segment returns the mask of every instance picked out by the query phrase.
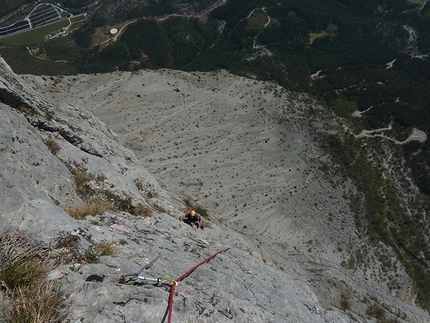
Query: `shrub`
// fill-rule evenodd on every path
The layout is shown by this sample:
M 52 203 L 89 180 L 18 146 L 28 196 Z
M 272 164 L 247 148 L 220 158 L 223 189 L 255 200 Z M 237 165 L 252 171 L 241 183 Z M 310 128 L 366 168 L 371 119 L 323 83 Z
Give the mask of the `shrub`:
M 343 294 L 341 294 L 340 307 L 341 309 L 345 311 L 345 310 L 349 310 L 351 308 L 350 305 L 349 299 L 347 295 Z
M 167 210 L 161 206 L 157 204 L 155 204 L 153 205 L 156 210 L 160 213 L 167 213 Z
M 199 205 L 197 205 L 194 209 L 196 212 L 205 218 L 207 218 L 209 215 L 207 209 Z
M 209 215 L 207 209 L 196 203 L 194 203 L 189 199 L 188 198 L 184 200 L 184 202 L 189 209 L 193 209 L 200 215 L 204 217 L 208 217 Z
M 79 247 L 79 243 L 80 237 L 76 235 L 69 233 L 62 232 L 57 235 L 56 244 L 53 250 L 51 250 L 51 254 L 55 259 L 55 265 L 64 264 L 68 264 L 82 260 L 84 256 L 80 252 Z
M 122 211 L 128 212 L 132 214 L 132 208 L 133 210 L 132 201 L 132 197 L 130 196 L 126 196 L 125 198 L 121 198 L 121 196 L 115 194 L 109 191 L 103 191 L 102 193 L 105 199 L 112 203 L 115 209 Z
M 132 203 L 132 198 L 131 196 L 127 196 L 124 198 L 119 198 L 119 199 L 115 201 L 115 206 L 118 210 L 127 212 L 132 213 L 132 208 L 133 210 Z
M 26 116 L 28 117 L 29 116 L 39 115 L 39 113 L 36 108 L 23 104 L 19 105 L 15 108 L 18 110 Z
M 385 318 L 385 310 L 380 306 L 376 304 L 373 304 L 369 306 L 366 311 L 366 314 L 379 320 L 381 320 Z
M 45 113 L 45 117 L 47 121 L 52 121 L 53 119 L 54 118 L 52 113 L 48 111 Z
M 90 248 L 86 250 L 85 254 L 85 258 L 88 263 L 98 263 L 100 260 L 99 256 L 96 251 Z
M 78 246 L 79 238 L 79 237 L 70 233 L 69 233 L 62 236 L 59 236 L 57 240 L 57 243 L 55 247 L 58 249 L 63 248 L 75 248 Z
M 135 184 L 138 189 L 138 190 L 142 191 L 144 190 L 144 186 L 142 182 L 141 181 L 137 181 L 136 183 L 135 181 Z

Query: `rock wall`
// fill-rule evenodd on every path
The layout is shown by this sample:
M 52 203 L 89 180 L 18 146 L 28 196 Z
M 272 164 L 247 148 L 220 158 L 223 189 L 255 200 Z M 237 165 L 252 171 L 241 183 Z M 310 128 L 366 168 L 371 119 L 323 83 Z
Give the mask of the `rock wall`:
M 0 61 L 0 143 L 1 159 L 0 182 L 1 186 L 0 199 L 1 205 L 0 232 L 19 230 L 56 255 L 59 266 L 49 274 L 50 279 L 60 283 L 67 296 L 66 322 L 162 322 L 166 311 L 169 293 L 165 288 L 146 282 L 139 285 L 123 285 L 119 283 L 120 275 L 137 272 L 154 258 L 160 257 L 150 268 L 141 273 L 148 277 L 166 277 L 175 279 L 200 262 L 216 252 L 229 247 L 230 249 L 199 268 L 177 285 L 173 310 L 173 322 L 372 322 L 376 319 L 365 314 L 370 304 L 378 304 L 384 308 L 385 318 L 401 322 L 430 322 L 429 314 L 412 305 L 378 290 L 335 263 L 312 255 L 294 254 L 281 268 L 273 262 L 278 252 L 267 245 L 255 246 L 252 239 L 229 228 L 215 218 L 204 220 L 208 227 L 197 232 L 176 218 L 186 210 L 183 193 L 167 191 L 140 163 L 134 152 L 124 147 L 116 135 L 88 110 L 70 103 L 57 105 L 47 101 L 38 86 L 13 73 L 5 62 Z M 86 203 L 86 197 L 77 195 L 76 172 L 82 172 L 93 178 L 87 184 L 93 193 L 129 200 L 132 207 L 142 206 L 151 210 L 153 217 L 136 216 L 124 211 L 113 211 L 79 220 L 70 217 L 64 209 L 68 206 Z M 110 241 L 117 250 L 116 255 L 101 256 L 98 263 L 77 263 L 80 255 L 102 241 Z M 66 237 L 74 237 L 71 248 L 57 248 L 59 242 Z

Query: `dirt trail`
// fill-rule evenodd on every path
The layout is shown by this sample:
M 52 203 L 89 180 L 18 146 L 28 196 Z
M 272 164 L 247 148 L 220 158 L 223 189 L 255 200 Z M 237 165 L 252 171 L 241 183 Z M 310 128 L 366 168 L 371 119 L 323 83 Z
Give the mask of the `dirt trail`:
M 217 8 L 223 5 L 228 1 L 226 0 L 221 0 L 211 8 L 201 13 L 195 14 L 171 14 L 161 17 L 156 18 L 154 19 L 160 22 L 164 21 L 172 17 L 196 18 L 198 18 L 201 20 L 206 16 L 212 11 Z M 103 46 L 111 43 L 112 42 L 116 42 L 121 36 L 124 32 L 127 26 L 134 23 L 140 19 L 135 19 L 128 22 L 120 28 L 120 29 L 114 37 L 108 39 L 98 43 L 93 44 L 92 48 L 93 47 L 99 45 L 99 46 Z M 144 18 L 142 19 L 146 19 L 148 18 Z
M 355 138 L 360 138 L 367 137 L 369 138 L 374 137 L 378 137 L 382 138 L 387 139 L 399 145 L 403 145 L 408 143 L 412 141 L 418 141 L 422 143 L 427 140 L 427 135 L 424 131 L 414 128 L 412 128 L 410 135 L 406 139 L 402 141 L 397 140 L 385 134 L 386 131 L 392 131 L 392 124 L 390 123 L 388 127 L 371 130 L 367 130 L 365 129 L 361 131 L 358 135 L 353 133 L 351 129 L 348 129 L 349 132 L 354 135 Z M 374 107 L 372 106 L 367 109 L 363 111 L 354 111 L 352 114 L 353 117 L 360 118 L 367 112 L 371 110 Z

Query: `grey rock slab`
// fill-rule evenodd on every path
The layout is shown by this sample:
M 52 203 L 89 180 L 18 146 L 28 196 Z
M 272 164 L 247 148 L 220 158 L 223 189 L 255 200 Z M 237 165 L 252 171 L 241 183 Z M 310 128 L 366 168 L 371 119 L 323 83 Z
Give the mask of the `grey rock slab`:
M 0 213 L 7 213 L 12 211 L 24 202 L 37 198 L 43 198 L 57 204 L 65 206 L 72 199 L 80 201 L 75 192 L 74 180 L 72 176 L 64 164 L 55 156 L 51 153 L 36 129 L 32 127 L 22 115 L 15 110 L 0 102 L 0 162 L 1 166 L 0 177 Z
M 149 282 L 140 286 L 118 285 L 120 274 L 135 272 L 160 254 L 159 259 L 142 274 L 152 277 L 170 277 L 174 279 L 180 276 L 215 252 L 228 247 L 225 242 L 238 247 L 221 254 L 198 268 L 178 284 L 175 295 L 173 321 L 188 322 L 227 322 L 231 320 L 238 322 L 282 322 L 286 320 L 293 322 L 324 322 L 325 318 L 329 317 L 338 322 L 349 322 L 343 315 L 333 310 L 326 310 L 319 305 L 318 299 L 308 286 L 289 278 L 266 264 L 260 259 L 248 254 L 253 248 L 236 233 L 209 229 L 195 231 L 190 227 L 181 223 L 175 218 L 166 214 L 160 214 L 150 218 L 151 222 L 124 213 L 117 215 L 107 214 L 95 217 L 101 226 L 105 220 L 108 225 L 112 217 L 124 224 L 130 222 L 147 222 L 139 226 L 128 225 L 129 231 L 120 235 L 127 243 L 120 246 L 122 252 L 116 257 L 101 257 L 99 264 L 84 265 L 76 272 L 71 273 L 63 279 L 65 290 L 73 295 L 68 302 L 73 311 L 68 318 L 70 322 L 83 318 L 84 322 L 94 320 L 106 322 L 116 322 L 121 316 L 128 322 L 138 322 L 142 320 L 150 322 L 161 321 L 167 307 L 168 291 Z M 126 249 L 141 248 L 141 258 L 135 258 L 140 266 L 129 262 Z M 85 282 L 85 278 L 92 274 L 104 275 L 105 279 L 102 283 Z M 151 233 L 145 233 L 149 229 Z
M 34 239 L 43 243 L 43 245 L 54 245 L 58 238 L 60 233 L 68 233 L 81 236 L 83 232 L 81 224 L 62 209 L 43 199 L 35 199 L 22 204 L 20 208 L 12 212 L 5 214 L 0 220 L 0 232 L 19 230 L 25 233 Z M 86 246 L 91 245 L 87 241 Z
M 79 238 L 77 248 L 83 251 L 105 240 L 117 249 L 115 254 L 101 256 L 99 262 L 83 264 L 72 263 L 58 267 L 48 277 L 59 282 L 67 296 L 65 322 L 161 322 L 167 308 L 169 291 L 148 281 L 139 286 L 118 284 L 121 275 L 138 271 L 158 256 L 157 261 L 143 273 L 147 276 L 177 278 L 218 251 L 231 248 L 201 266 L 180 282 L 176 289 L 173 308 L 173 322 L 375 322 L 366 313 L 366 306 L 360 302 L 364 297 L 388 306 L 387 317 L 402 322 L 429 322 L 429 314 L 399 298 L 387 297 L 385 292 L 352 275 L 338 264 L 348 253 L 335 251 L 337 246 L 364 242 L 356 235 L 352 216 L 342 198 L 343 188 L 335 188 L 316 172 L 321 156 L 310 139 L 305 110 L 316 108 L 312 100 L 292 94 L 275 85 L 221 73 L 189 73 L 165 70 L 60 77 L 18 76 L 0 59 L 0 81 L 1 111 L 6 120 L 1 157 L 10 171 L 0 170 L 2 183 L 17 185 L 17 189 L 6 202 L 7 208 L 0 219 L 0 230 L 20 229 L 35 239 L 52 246 L 60 233 L 74 234 Z M 83 203 L 76 195 L 55 187 L 74 187 L 65 183 L 72 178 L 67 168 L 76 167 L 105 180 L 88 182 L 92 189 L 106 190 L 152 207 L 153 217 L 146 218 L 123 212 L 110 212 L 76 221 L 56 205 L 74 205 Z M 177 219 L 185 210 L 184 196 L 197 196 L 197 202 L 211 207 L 206 229 L 197 231 Z M 14 150 L 27 152 L 21 156 L 28 164 L 39 151 L 45 169 L 39 175 L 29 166 L 30 171 L 18 176 L 18 160 L 10 160 L 9 144 Z M 56 172 L 62 166 L 65 174 L 54 183 L 41 185 L 45 174 Z M 61 147 L 54 157 L 41 143 L 53 138 Z M 311 238 L 315 240 L 312 247 L 321 257 L 305 256 Z M 147 85 L 143 98 L 133 101 L 142 91 L 142 79 Z M 343 293 L 348 297 L 350 308 L 341 303 Z M 86 109 L 90 108 L 104 119 L 105 124 Z M 333 223 L 328 223 L 324 217 L 333 212 Z M 37 197 L 24 198 L 26 188 Z M 124 148 L 123 141 L 136 151 Z M 153 174 L 163 179 L 162 185 Z M 283 203 L 272 203 L 279 198 Z M 327 193 L 335 197 L 332 202 Z

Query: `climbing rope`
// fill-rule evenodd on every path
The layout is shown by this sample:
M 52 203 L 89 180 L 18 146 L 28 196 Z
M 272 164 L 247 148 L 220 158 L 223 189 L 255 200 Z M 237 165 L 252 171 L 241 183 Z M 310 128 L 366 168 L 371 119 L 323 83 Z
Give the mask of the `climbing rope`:
M 192 268 L 185 273 L 183 275 L 176 279 L 175 283 L 171 286 L 169 299 L 168 314 L 168 323 L 171 323 L 171 320 L 173 308 L 174 292 L 177 285 L 180 281 L 187 277 L 200 266 L 208 262 L 219 254 L 227 251 L 231 248 L 226 248 L 226 249 L 219 251 L 203 261 Z

